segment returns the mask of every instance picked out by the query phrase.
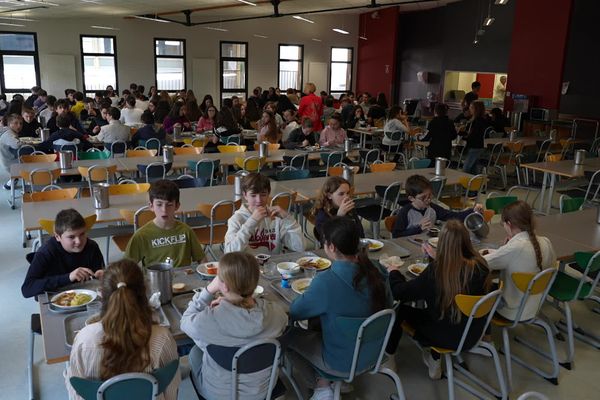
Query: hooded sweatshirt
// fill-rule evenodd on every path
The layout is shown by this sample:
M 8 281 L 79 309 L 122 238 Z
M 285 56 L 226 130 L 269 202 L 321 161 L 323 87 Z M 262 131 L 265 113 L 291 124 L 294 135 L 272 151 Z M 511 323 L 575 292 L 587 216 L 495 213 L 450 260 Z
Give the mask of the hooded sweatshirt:
M 193 371 L 196 375 L 200 393 L 206 399 L 224 399 L 229 398 L 231 389 L 231 372 L 224 369 L 216 363 L 206 351 L 206 347 L 210 344 L 231 347 L 241 347 L 253 341 L 268 338 L 277 338 L 282 334 L 287 324 L 288 319 L 284 310 L 277 304 L 258 298 L 253 308 L 247 309 L 233 305 L 227 301 L 221 301 L 216 307 L 210 307 L 210 303 L 215 297 L 205 289 L 194 295 L 182 317 L 180 325 L 183 332 L 187 334 L 203 352 L 202 367 L 199 371 Z M 247 400 L 264 400 L 268 387 L 270 375 L 270 368 L 249 374 L 238 374 L 240 398 Z
M 301 227 L 296 221 L 291 214 L 284 218 L 265 218 L 259 222 L 255 220 L 251 217 L 252 214 L 245 204 L 240 209 L 236 211 L 228 221 L 228 229 L 225 237 L 224 252 L 245 251 L 256 254 L 260 253 L 279 254 L 282 252 L 282 247 L 285 246 L 290 250 L 295 252 L 304 251 L 304 245 L 302 231 Z

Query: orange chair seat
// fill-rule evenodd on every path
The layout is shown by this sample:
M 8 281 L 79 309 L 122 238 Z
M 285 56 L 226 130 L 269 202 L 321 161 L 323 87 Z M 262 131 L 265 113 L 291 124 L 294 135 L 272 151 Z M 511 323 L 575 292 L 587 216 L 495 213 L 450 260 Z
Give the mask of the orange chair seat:
M 130 240 L 133 235 L 131 234 L 125 234 L 123 235 L 113 236 L 112 239 L 115 244 L 119 249 L 120 251 L 125 252 L 125 251 Z
M 497 326 L 502 327 L 513 325 L 514 321 L 511 321 L 499 315 L 495 315 L 492 319 L 491 323 Z

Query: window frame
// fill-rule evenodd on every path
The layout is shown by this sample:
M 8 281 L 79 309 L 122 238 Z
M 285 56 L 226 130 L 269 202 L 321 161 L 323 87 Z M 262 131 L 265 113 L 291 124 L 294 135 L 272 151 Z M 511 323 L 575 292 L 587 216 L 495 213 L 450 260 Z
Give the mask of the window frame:
M 39 63 L 39 50 L 36 32 L 6 31 L 0 31 L 0 35 L 4 34 L 31 35 L 33 36 L 35 49 L 34 51 L 6 50 L 0 50 L 0 90 L 2 94 L 6 94 L 31 93 L 31 87 L 27 88 L 7 89 L 4 74 L 4 65 L 3 58 L 5 55 L 28 56 L 33 56 L 34 60 L 34 65 L 36 80 L 36 86 L 41 86 L 41 79 Z
M 330 46 L 329 59 L 329 69 L 328 92 L 330 96 L 334 93 L 339 94 L 346 93 L 353 90 L 353 73 L 354 51 L 354 47 L 336 46 Z M 332 79 L 332 69 L 333 71 L 332 64 L 350 64 L 350 80 L 349 87 L 344 91 L 332 91 L 331 85 Z M 333 49 L 346 49 L 351 51 L 350 61 L 333 61 L 332 58 Z
M 186 57 L 187 49 L 186 39 L 175 38 L 155 37 L 153 40 L 154 66 L 155 86 L 158 93 L 162 90 L 158 88 L 157 71 L 157 61 L 159 58 L 168 59 L 183 59 L 183 79 L 184 87 L 171 91 L 167 91 L 172 93 L 187 89 L 188 85 L 187 68 L 187 61 Z M 160 55 L 156 54 L 156 49 L 157 41 L 178 41 L 183 43 L 183 56 L 168 56 Z
M 281 88 L 280 75 L 281 70 L 280 69 L 280 64 L 283 60 L 283 62 L 300 62 L 300 83 L 299 81 L 300 87 L 298 88 L 293 88 L 302 92 L 304 83 L 304 44 L 292 43 L 279 43 L 278 46 L 277 75 L 277 88 L 278 86 L 282 92 L 289 88 Z M 281 59 L 281 46 L 296 46 L 300 48 L 300 57 L 298 60 L 292 59 Z
M 102 89 L 87 90 L 86 86 L 85 77 L 85 56 L 95 56 L 102 57 L 111 56 L 114 58 L 115 80 L 115 88 L 114 86 L 115 93 L 119 94 L 118 62 L 117 53 L 117 40 L 116 36 L 112 35 L 102 35 L 80 34 L 80 45 L 81 67 L 83 89 L 82 92 L 87 95 L 87 93 L 95 92 Z M 107 53 L 84 53 L 83 46 L 83 37 L 99 38 L 108 39 L 113 39 L 113 54 Z M 108 86 L 109 84 L 105 85 Z
M 223 96 L 224 93 L 232 93 L 232 94 L 245 92 L 245 100 L 249 99 L 248 98 L 248 78 L 249 72 L 248 68 L 249 64 L 249 47 L 248 42 L 238 41 L 224 41 L 219 41 L 219 58 L 220 86 L 219 95 L 220 103 L 222 106 Z M 224 89 L 223 84 L 224 84 L 223 73 L 223 62 L 228 61 L 245 62 L 245 76 L 244 83 L 245 87 L 243 90 L 235 89 Z M 239 44 L 245 45 L 245 57 L 224 57 L 222 49 L 223 44 Z

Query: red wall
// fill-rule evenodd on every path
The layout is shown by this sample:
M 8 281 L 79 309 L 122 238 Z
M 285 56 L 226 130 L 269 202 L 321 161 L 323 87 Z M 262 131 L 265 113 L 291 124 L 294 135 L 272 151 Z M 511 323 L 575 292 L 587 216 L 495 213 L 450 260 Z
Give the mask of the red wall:
M 507 92 L 536 96 L 534 105 L 545 108 L 558 109 L 559 105 L 564 63 L 572 4 L 572 0 L 524 0 L 516 1 L 511 51 L 509 60 Z
M 476 76 L 476 80 L 481 83 L 481 86 L 479 94 L 479 98 L 493 98 L 494 83 L 495 79 L 495 74 L 478 73 Z
M 376 10 L 378 18 L 372 18 L 374 11 L 360 15 L 359 36 L 366 36 L 367 40 L 358 39 L 356 86 L 356 93 L 367 91 L 374 96 L 379 92 L 384 92 L 391 105 L 392 82 L 396 74 L 396 52 L 398 21 L 399 23 L 398 6 Z

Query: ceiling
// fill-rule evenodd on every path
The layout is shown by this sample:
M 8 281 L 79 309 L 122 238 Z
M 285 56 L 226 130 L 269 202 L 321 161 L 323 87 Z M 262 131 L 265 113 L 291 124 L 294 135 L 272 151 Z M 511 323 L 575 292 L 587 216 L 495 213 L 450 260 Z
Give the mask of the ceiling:
M 0 0 L 0 17 L 5 20 L 9 18 L 26 18 L 38 20 L 66 18 L 129 17 L 135 15 L 143 15 L 185 22 L 186 18 L 181 10 L 192 10 L 189 22 L 193 24 L 230 19 L 270 16 L 274 14 L 274 8 L 270 0 L 248 0 L 248 2 L 256 3 L 256 7 L 236 0 L 76 0 Z M 279 14 L 287 15 L 306 14 L 327 10 L 344 9 L 334 11 L 340 13 L 359 13 L 376 9 L 368 8 L 374 0 L 280 0 L 279 9 Z M 400 3 L 401 12 L 410 12 L 443 6 L 459 0 L 375 0 L 377 6 L 395 5 Z

